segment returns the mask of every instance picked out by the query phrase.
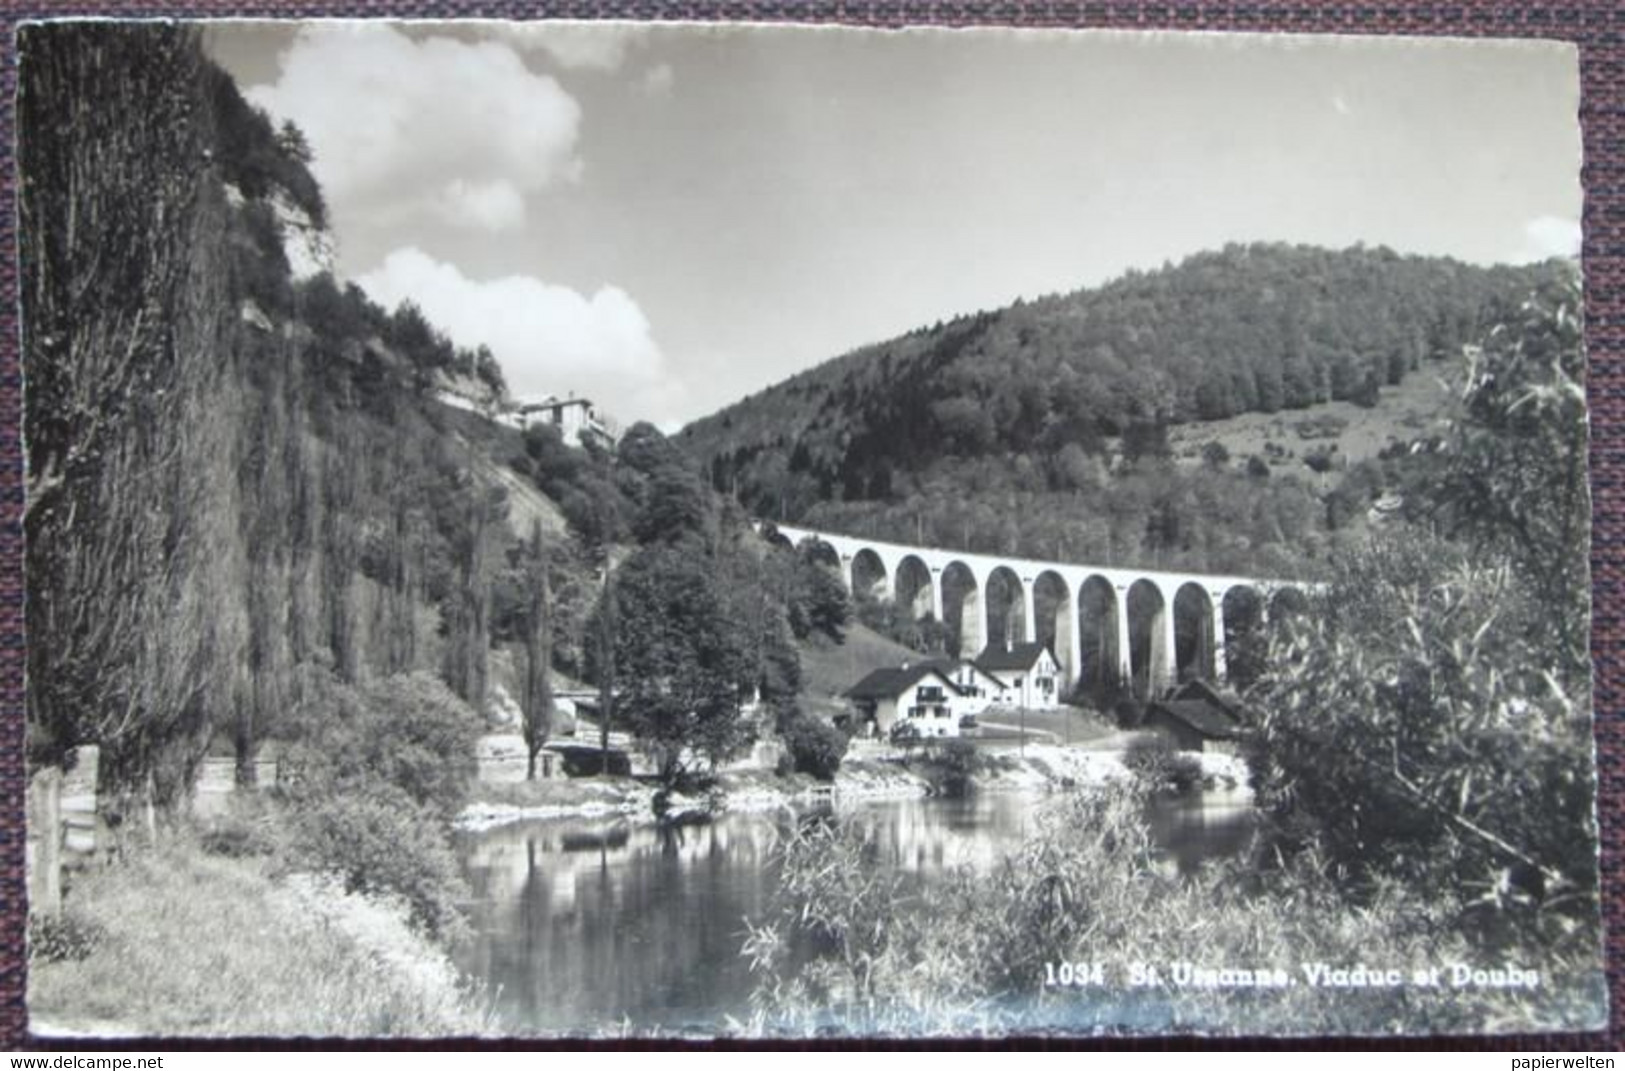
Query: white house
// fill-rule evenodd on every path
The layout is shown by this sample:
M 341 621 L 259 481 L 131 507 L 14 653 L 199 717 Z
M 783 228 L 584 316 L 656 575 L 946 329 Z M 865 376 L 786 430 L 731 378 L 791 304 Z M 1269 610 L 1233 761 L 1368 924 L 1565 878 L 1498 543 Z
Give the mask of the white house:
M 1037 709 L 1052 709 L 1062 705 L 1059 690 L 1060 669 L 1057 660 L 1044 644 L 1035 642 L 985 649 L 975 660 L 976 668 L 1007 686 L 994 700 L 995 704 Z
M 922 663 L 874 670 L 845 693 L 859 712 L 859 732 L 867 732 L 871 722 L 877 735 L 887 736 L 899 721 L 908 722 L 923 738 L 959 736 L 959 718 L 969 712 L 962 707 L 965 697 L 958 687 L 936 664 Z
M 1001 702 L 1001 697 L 1006 697 L 1010 687 L 1006 682 L 982 669 L 974 662 L 967 659 L 937 659 L 925 664 L 937 669 L 959 689 L 961 697 L 956 704 L 956 710 L 961 714 L 979 715 L 991 705 Z
M 536 424 L 546 424 L 557 428 L 566 443 L 584 447 L 590 441 L 606 448 L 614 447 L 617 436 L 610 422 L 596 412 L 590 400 L 572 396 L 562 400 L 550 395 L 542 398 L 521 401 L 508 422 L 522 431 Z

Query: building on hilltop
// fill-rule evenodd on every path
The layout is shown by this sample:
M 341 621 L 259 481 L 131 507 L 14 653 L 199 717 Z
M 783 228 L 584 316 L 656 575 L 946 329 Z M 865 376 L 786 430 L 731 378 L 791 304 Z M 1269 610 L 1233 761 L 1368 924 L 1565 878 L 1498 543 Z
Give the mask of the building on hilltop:
M 592 444 L 612 450 L 618 438 L 618 433 L 612 421 L 597 411 L 589 399 L 570 396 L 564 399 L 549 395 L 539 398 L 521 400 L 515 409 L 504 417 L 504 422 L 523 431 L 534 425 L 545 425 L 557 428 L 566 443 L 582 447 Z

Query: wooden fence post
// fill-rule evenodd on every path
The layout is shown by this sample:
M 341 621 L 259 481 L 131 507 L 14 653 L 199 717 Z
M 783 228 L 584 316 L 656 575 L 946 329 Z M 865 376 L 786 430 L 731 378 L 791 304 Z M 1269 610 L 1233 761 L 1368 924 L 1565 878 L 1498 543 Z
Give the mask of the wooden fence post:
M 60 912 L 62 886 L 61 879 L 63 834 L 61 810 L 62 771 L 54 766 L 39 771 L 30 779 L 26 812 L 27 834 L 26 870 L 29 909 L 32 914 L 54 915 Z

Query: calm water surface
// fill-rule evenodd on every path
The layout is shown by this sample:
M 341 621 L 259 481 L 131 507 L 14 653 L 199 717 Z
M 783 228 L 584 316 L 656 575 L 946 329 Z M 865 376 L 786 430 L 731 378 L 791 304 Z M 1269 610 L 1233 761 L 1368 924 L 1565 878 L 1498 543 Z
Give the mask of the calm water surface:
M 463 865 L 476 899 L 470 911 L 477 937 L 459 954 L 459 966 L 492 988 L 504 1029 L 514 1033 L 593 1033 L 628 1028 L 712 1034 L 727 1027 L 728 1014 L 746 1018 L 753 979 L 741 954 L 746 918 L 760 919 L 770 911 L 775 879 L 772 851 L 787 816 L 728 814 L 707 825 L 668 829 L 616 820 L 561 819 L 516 823 L 463 838 Z M 1045 797 L 991 793 L 966 800 L 931 799 L 866 803 L 842 814 L 872 827 L 881 866 L 925 880 L 962 865 L 986 870 L 1036 828 Z M 1251 832 L 1250 811 L 1237 796 L 1209 796 L 1156 804 L 1152 820 L 1159 842 L 1183 870 L 1203 859 L 1240 849 Z

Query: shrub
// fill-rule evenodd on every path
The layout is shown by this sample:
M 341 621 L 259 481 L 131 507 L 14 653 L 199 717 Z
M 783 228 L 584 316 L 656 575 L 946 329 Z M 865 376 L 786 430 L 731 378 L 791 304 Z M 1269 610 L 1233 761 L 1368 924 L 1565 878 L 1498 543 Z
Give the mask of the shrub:
M 793 770 L 811 775 L 822 781 L 833 781 L 847 750 L 849 741 L 846 734 L 825 721 L 798 713 L 781 730 Z
M 226 812 L 205 823 L 200 831 L 199 846 L 207 854 L 231 858 L 270 857 L 278 853 L 285 846 L 279 810 L 268 796 L 250 792 L 236 792 L 229 798 Z
M 1128 730 L 1138 729 L 1144 717 L 1145 708 L 1143 703 L 1133 697 L 1124 697 L 1117 700 L 1113 706 L 1113 713 L 1116 724 L 1119 729 Z
M 1136 737 L 1123 753 L 1123 766 L 1147 789 L 1154 792 L 1171 790 L 1178 793 L 1184 793 L 1200 786 L 1203 778 L 1201 762 L 1194 754 L 1177 750 L 1161 733 L 1149 733 Z
M 905 720 L 899 720 L 894 723 L 889 731 L 888 738 L 891 744 L 907 753 L 921 743 L 921 735 L 918 728 L 912 722 Z
M 1296 617 L 1270 650 L 1270 672 L 1254 692 L 1261 733 L 1250 759 L 1261 806 L 1278 817 L 1292 816 L 1312 823 L 1320 849 L 1361 878 L 1392 877 L 1426 888 L 1499 887 L 1520 867 L 1541 871 L 1550 894 L 1563 889 L 1571 903 L 1594 905 L 1596 878 L 1589 705 L 1583 679 L 1563 683 L 1550 593 L 1533 591 L 1499 564 L 1485 564 L 1459 548 L 1423 538 L 1395 537 L 1345 559 L 1311 614 Z
M 220 823 L 202 833 L 199 846 L 205 853 L 230 858 L 241 858 L 274 855 L 278 849 L 277 841 L 270 831 L 260 824 L 235 819 Z
M 31 960 L 38 962 L 78 961 L 88 958 L 107 937 L 104 927 L 69 911 L 54 915 L 42 915 L 30 914 L 28 918 L 28 953 Z
M 1293 428 L 1298 437 L 1303 440 L 1334 438 L 1340 435 L 1347 429 L 1348 423 L 1346 419 L 1330 414 L 1324 414 L 1303 419 L 1294 423 Z
M 327 798 L 302 808 L 295 817 L 293 861 L 298 865 L 339 875 L 347 891 L 399 896 L 408 906 L 412 922 L 432 937 L 449 937 L 461 932 L 462 922 L 456 904 L 467 893 L 454 856 L 432 812 L 397 789 L 379 785 L 369 792 Z
M 952 797 L 962 797 L 970 794 L 973 788 L 973 776 L 988 765 L 983 753 L 970 741 L 955 737 L 932 749 L 929 761 L 934 774 L 934 780 L 942 794 Z
M 278 788 L 296 801 L 353 791 L 379 781 L 399 789 L 411 800 L 448 819 L 461 807 L 477 768 L 475 752 L 482 726 L 478 716 L 435 677 L 419 673 L 387 678 L 357 689 L 325 677 L 311 682 L 309 699 L 295 712 L 294 739 L 280 763 Z
M 433 676 L 415 674 L 388 678 L 357 689 L 324 677 L 310 682 L 307 701 L 294 713 L 295 740 L 284 752 L 279 769 L 278 791 L 293 807 L 291 859 L 296 864 L 340 875 L 348 891 L 396 894 L 408 904 L 413 922 L 433 937 L 456 931 L 461 926 L 455 903 L 464 890 L 449 842 L 449 820 L 461 805 L 476 771 L 475 748 L 481 727 L 479 717 Z M 230 846 L 235 836 L 227 833 L 220 844 Z

